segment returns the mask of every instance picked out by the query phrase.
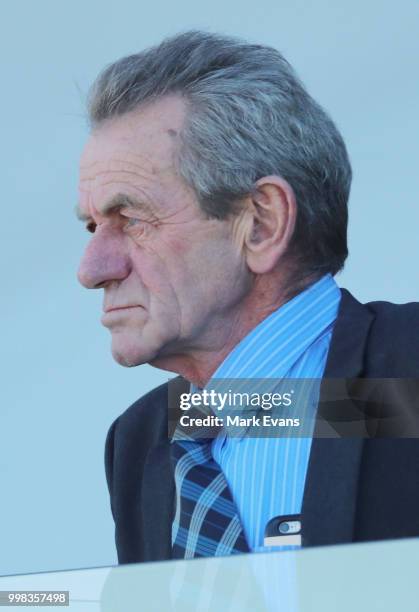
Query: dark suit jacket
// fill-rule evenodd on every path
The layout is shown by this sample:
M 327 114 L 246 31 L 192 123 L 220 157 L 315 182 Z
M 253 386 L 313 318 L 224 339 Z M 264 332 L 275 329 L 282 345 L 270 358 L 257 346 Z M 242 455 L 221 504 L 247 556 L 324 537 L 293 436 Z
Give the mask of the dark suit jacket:
M 357 438 L 335 439 L 313 438 L 302 506 L 302 546 L 313 546 L 415 536 L 419 536 L 419 439 L 367 439 Z M 171 526 L 174 513 L 174 483 L 169 451 L 170 445 L 167 433 L 167 383 L 153 390 L 136 402 L 113 423 L 107 436 L 105 452 L 105 465 L 113 515 L 116 527 L 116 546 L 120 563 L 171 559 Z M 404 378 L 419 379 L 419 304 L 396 305 L 385 302 L 374 302 L 362 305 L 347 290 L 342 290 L 342 299 L 332 338 L 324 378 Z

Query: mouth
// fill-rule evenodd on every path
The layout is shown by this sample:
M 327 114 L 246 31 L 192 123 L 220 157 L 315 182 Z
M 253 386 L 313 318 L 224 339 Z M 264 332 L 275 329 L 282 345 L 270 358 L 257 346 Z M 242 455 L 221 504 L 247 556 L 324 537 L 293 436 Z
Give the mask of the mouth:
M 101 323 L 106 327 L 112 327 L 116 325 L 120 324 L 129 320 L 132 312 L 134 317 L 134 311 L 139 311 L 145 312 L 143 307 L 139 305 L 131 305 L 129 306 L 114 306 L 105 308 L 101 318 Z
M 142 308 L 142 306 L 140 305 L 129 305 L 127 306 L 113 306 L 104 308 L 104 314 L 105 314 L 116 311 L 128 310 L 136 308 Z

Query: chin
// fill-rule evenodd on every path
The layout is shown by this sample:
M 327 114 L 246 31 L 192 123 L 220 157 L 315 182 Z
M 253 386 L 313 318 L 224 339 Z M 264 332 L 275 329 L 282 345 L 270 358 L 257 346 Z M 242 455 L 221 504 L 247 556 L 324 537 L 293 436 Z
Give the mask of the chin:
M 127 356 L 116 351 L 112 351 L 112 355 L 115 361 L 120 365 L 126 367 L 135 367 L 142 364 L 144 362 L 138 360 L 127 357 Z
M 148 350 L 146 346 L 141 346 L 135 345 L 131 342 L 127 343 L 123 343 L 113 338 L 112 341 L 112 356 L 117 363 L 125 367 L 135 367 L 147 363 L 156 357 L 156 351 Z

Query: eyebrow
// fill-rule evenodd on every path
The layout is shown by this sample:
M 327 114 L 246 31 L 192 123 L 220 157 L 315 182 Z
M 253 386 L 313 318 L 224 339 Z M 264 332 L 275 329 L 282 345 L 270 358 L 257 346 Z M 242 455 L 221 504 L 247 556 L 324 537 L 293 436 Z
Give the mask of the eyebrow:
M 119 193 L 110 198 L 101 208 L 100 215 L 106 216 L 116 212 L 120 209 L 125 207 L 150 213 L 152 211 L 150 205 L 140 200 L 138 200 L 127 194 Z M 78 219 L 84 222 L 92 218 L 89 214 L 84 213 L 81 209 L 78 203 L 75 208 L 75 213 Z

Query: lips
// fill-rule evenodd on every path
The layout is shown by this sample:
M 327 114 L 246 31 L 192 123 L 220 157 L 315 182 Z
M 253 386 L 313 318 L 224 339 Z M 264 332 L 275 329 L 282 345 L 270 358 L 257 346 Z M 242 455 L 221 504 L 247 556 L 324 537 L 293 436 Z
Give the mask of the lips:
M 140 308 L 143 306 L 137 305 L 128 305 L 124 306 L 113 306 L 105 307 L 104 309 L 104 313 L 107 313 L 115 311 L 132 309 L 135 308 Z
M 131 320 L 132 316 L 135 316 L 138 320 L 138 315 L 145 312 L 144 308 L 139 305 L 120 305 L 116 306 L 105 306 L 101 319 L 101 323 L 106 327 L 111 327 L 118 324 Z M 133 312 L 137 310 L 137 314 Z

